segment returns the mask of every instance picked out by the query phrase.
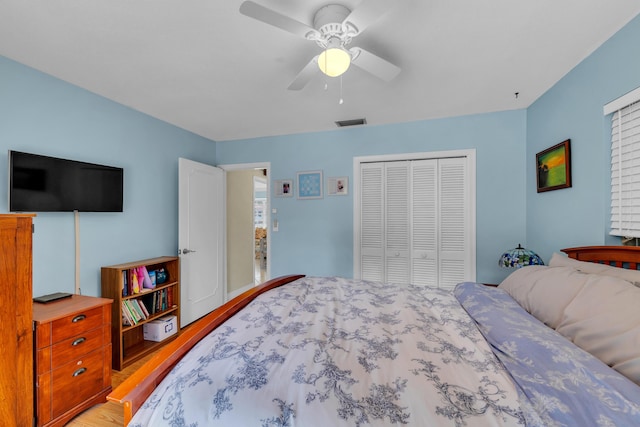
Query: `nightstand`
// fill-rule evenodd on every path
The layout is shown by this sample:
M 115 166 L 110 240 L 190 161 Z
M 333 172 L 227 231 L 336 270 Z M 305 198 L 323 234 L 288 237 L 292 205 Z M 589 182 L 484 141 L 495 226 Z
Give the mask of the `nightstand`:
M 98 403 L 104 402 L 111 389 L 111 299 L 100 298 L 78 295 L 72 295 L 71 297 L 45 304 L 33 303 L 35 378 L 36 426 L 62 426 L 77 414 Z

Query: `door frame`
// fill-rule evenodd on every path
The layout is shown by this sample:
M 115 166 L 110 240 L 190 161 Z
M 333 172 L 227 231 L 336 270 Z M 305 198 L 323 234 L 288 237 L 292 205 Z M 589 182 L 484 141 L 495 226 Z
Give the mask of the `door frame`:
M 270 221 L 271 205 L 270 176 L 271 162 L 256 162 L 254 163 L 222 164 L 216 165 L 226 172 L 231 171 L 254 169 L 265 169 L 267 173 L 266 183 L 267 187 L 267 199 L 266 203 L 267 217 L 267 252 L 266 275 L 266 281 L 271 277 L 270 271 L 271 251 L 271 232 Z M 224 238 L 223 242 L 225 249 L 223 262 L 225 267 L 224 272 L 224 281 L 226 287 L 227 285 L 227 255 L 226 251 L 227 239 L 227 227 L 226 208 L 223 217 L 224 215 Z M 225 180 L 223 191 L 225 201 L 227 197 L 226 186 L 226 178 Z M 235 294 L 231 294 L 227 293 L 227 299 L 232 298 Z
M 465 157 L 467 160 L 467 172 L 471 183 L 473 183 L 469 196 L 470 210 L 470 225 L 471 229 L 470 240 L 470 250 L 472 274 L 474 278 L 476 274 L 476 240 L 477 236 L 476 217 L 476 149 L 464 149 L 460 150 L 390 154 L 353 157 L 353 190 L 354 194 L 353 201 L 353 277 L 359 280 L 361 267 L 360 234 L 360 168 L 361 163 L 404 161 L 436 159 L 459 157 Z

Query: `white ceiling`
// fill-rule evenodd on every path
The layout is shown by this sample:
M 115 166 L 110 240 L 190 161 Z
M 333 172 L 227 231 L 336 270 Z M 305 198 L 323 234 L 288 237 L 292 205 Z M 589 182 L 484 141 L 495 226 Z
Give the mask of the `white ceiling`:
M 288 84 L 319 50 L 315 43 L 239 14 L 240 0 L 0 0 L 0 54 L 147 114 L 216 141 L 336 129 L 335 121 L 365 117 L 369 125 L 375 125 L 525 108 L 640 12 L 640 0 L 396 0 L 391 10 L 354 39 L 351 46 L 359 46 L 400 66 L 403 72 L 388 84 L 352 66 L 342 78 L 344 104 L 340 105 L 340 78 L 323 78 L 321 73 L 302 91 L 287 91 Z M 254 0 L 260 4 L 312 26 L 314 11 L 331 2 L 324 0 Z M 335 0 L 353 10 L 361 0 Z

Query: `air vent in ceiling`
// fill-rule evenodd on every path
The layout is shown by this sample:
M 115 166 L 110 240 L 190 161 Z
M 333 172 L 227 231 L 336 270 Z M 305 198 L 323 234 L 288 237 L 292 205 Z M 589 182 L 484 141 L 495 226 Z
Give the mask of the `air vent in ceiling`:
M 363 125 L 367 123 L 366 118 L 359 118 L 361 119 L 344 120 L 335 122 L 338 127 L 354 126 L 359 125 Z

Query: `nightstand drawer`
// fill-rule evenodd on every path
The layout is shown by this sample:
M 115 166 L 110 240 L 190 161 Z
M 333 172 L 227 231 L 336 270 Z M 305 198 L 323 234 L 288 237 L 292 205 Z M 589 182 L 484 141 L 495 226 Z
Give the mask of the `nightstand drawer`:
M 102 307 L 97 307 L 92 309 L 78 312 L 68 316 L 59 319 L 52 322 L 52 342 L 54 344 L 66 339 L 71 338 L 85 331 L 90 330 L 102 325 L 104 323 Z
M 103 326 L 78 335 L 56 344 L 52 348 L 52 369 L 55 369 L 68 362 L 72 361 L 105 345 L 104 338 L 104 330 L 108 326 Z
M 72 361 L 53 371 L 52 392 L 53 399 L 52 404 L 53 418 L 58 417 L 69 409 L 82 402 L 104 389 L 103 370 L 105 353 L 102 348 L 87 355 L 81 359 Z

